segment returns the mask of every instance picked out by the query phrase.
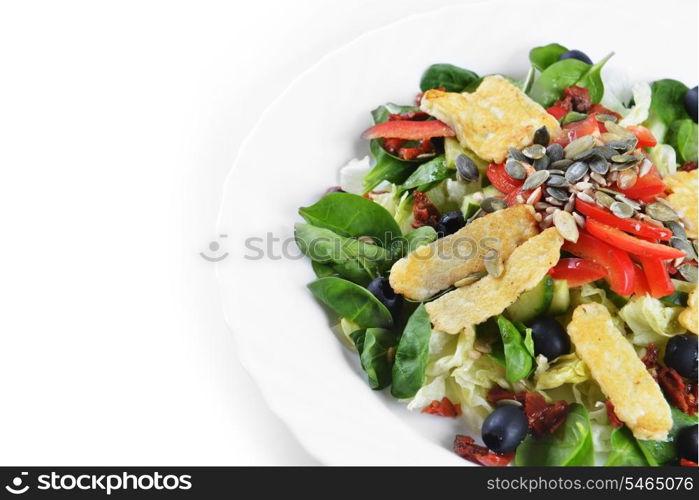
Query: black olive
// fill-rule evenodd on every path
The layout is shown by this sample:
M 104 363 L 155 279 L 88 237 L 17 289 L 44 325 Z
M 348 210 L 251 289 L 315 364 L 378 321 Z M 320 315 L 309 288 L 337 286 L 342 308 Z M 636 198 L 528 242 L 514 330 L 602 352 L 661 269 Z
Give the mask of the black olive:
M 698 455 L 698 424 L 685 427 L 679 430 L 675 438 L 675 445 L 678 457 L 697 463 Z
M 437 226 L 437 231 L 440 238 L 454 233 L 466 225 L 466 223 L 463 215 L 459 210 L 446 213 L 439 218 Z
M 531 321 L 530 325 L 536 355 L 543 354 L 548 360 L 552 360 L 562 355 L 570 353 L 571 345 L 570 339 L 564 328 L 556 320 L 549 316 L 540 316 Z
M 567 59 L 576 59 L 591 65 L 593 64 L 591 59 L 583 52 L 579 50 L 570 50 L 564 53 L 559 57 L 559 61 Z
M 693 121 L 697 122 L 698 106 L 698 87 L 696 86 L 693 88 L 688 90 L 684 97 L 684 101 L 685 107 L 687 112 L 693 120 Z
M 334 186 L 329 188 L 328 188 L 324 194 L 327 195 L 327 194 L 338 193 L 345 193 L 345 191 L 339 186 Z
M 664 359 L 665 364 L 669 367 L 674 369 L 682 376 L 693 380 L 697 380 L 698 371 L 697 367 L 698 359 L 698 347 L 697 336 L 690 334 L 685 335 L 678 335 L 671 338 L 667 344 Z
M 512 405 L 505 404 L 495 409 L 485 420 L 482 426 L 481 435 L 483 441 L 488 448 L 497 453 L 507 453 L 515 450 L 519 444 L 523 441 L 526 436 L 528 429 L 528 420 L 521 407 Z
M 400 295 L 395 293 L 390 284 L 388 279 L 384 277 L 377 277 L 369 283 L 367 287 L 368 291 L 372 293 L 389 311 L 395 320 L 399 314 L 403 305 L 403 297 Z

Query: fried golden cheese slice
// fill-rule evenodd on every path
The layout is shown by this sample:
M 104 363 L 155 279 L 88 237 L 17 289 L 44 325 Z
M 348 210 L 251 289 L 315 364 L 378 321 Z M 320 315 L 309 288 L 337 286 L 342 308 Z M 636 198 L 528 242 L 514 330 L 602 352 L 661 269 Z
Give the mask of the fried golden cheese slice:
M 670 408 L 662 393 L 661 389 L 649 373 L 632 346 L 615 326 L 606 307 L 597 303 L 590 303 L 577 306 L 567 329 L 579 357 L 585 362 L 594 378 L 613 405 L 616 415 L 629 427 L 636 438 L 646 440 L 665 440 L 673 424 Z
M 504 263 L 504 271 L 498 278 L 488 275 L 471 285 L 463 287 L 448 293 L 426 305 L 426 309 L 435 328 L 448 333 L 457 333 L 464 328 L 481 323 L 491 317 L 501 313 L 509 306 L 514 303 L 522 293 L 535 287 L 543 278 L 551 267 L 558 262 L 563 239 L 555 228 L 549 228 L 517 247 Z
M 498 249 L 503 259 L 507 258 L 517 246 L 538 233 L 538 227 L 531 206 L 519 205 L 514 207 L 497 211 L 476 219 L 455 233 L 440 239 L 431 244 L 420 247 L 394 264 L 389 277 L 391 286 L 396 292 L 414 300 L 422 301 L 447 288 L 472 273 L 484 270 L 484 256 L 488 249 Z
M 680 324 L 690 331 L 696 334 L 698 333 L 699 314 L 699 310 L 697 302 L 697 287 L 688 295 L 687 306 L 680 314 L 678 318 Z
M 699 170 L 696 169 L 688 172 L 683 171 L 667 176 L 663 179 L 670 193 L 667 200 L 670 204 L 686 222 L 685 231 L 690 238 L 697 238 L 698 234 L 699 204 L 699 182 L 698 174 Z
M 530 98 L 526 94 L 499 75 L 484 77 L 476 92 L 463 94 L 430 89 L 423 95 L 420 106 L 422 110 L 446 123 L 454 130 L 461 145 L 469 148 L 481 158 L 499 163 L 505 159 L 509 147 L 521 148 L 531 144 L 535 130 L 545 125 L 552 137 L 562 132 L 558 121 L 541 106 Z

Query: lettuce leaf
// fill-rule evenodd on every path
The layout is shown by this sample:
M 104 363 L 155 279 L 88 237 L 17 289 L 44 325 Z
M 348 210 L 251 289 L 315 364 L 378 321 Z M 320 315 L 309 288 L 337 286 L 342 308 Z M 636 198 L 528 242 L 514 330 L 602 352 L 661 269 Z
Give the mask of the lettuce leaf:
M 540 355 L 536 358 L 537 366 L 535 373 L 536 389 L 541 390 L 553 389 L 561 386 L 566 383 L 577 384 L 590 380 L 591 376 L 586 364 L 574 353 L 558 357 L 551 365 L 543 355 Z
M 687 331 L 678 321 L 678 316 L 683 309 L 682 307 L 667 306 L 658 300 L 648 296 L 634 298 L 619 311 L 619 315 L 633 332 L 630 339 L 633 344 L 644 346 L 650 343 L 663 344 L 667 341 L 667 338 Z
M 618 124 L 625 127 L 632 125 L 637 125 L 642 123 L 648 119 L 651 102 L 651 88 L 649 84 L 645 82 L 638 82 L 632 86 L 633 99 L 634 105 L 623 113 L 621 113 L 623 117 Z
M 671 146 L 667 144 L 659 144 L 650 149 L 650 159 L 657 168 L 663 177 L 676 173 L 677 167 L 677 155 L 675 149 Z

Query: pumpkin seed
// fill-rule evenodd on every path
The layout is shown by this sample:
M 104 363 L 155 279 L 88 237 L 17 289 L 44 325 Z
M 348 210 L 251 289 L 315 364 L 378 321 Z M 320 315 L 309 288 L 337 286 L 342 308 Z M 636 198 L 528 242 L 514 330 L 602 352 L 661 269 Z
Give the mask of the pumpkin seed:
M 638 162 L 641 158 L 633 155 L 627 154 L 619 154 L 612 156 L 611 161 L 616 164 L 632 164 Z
M 625 128 L 612 121 L 608 120 L 604 122 L 604 124 L 607 131 L 617 135 L 624 139 L 628 139 L 635 138 L 635 136 L 632 132 Z
M 492 197 L 488 197 L 483 200 L 480 205 L 481 209 L 486 213 L 490 213 L 507 208 L 507 205 L 505 201 L 501 199 Z
M 508 175 L 514 179 L 521 180 L 525 179 L 527 175 L 526 169 L 525 168 L 520 161 L 511 158 L 507 160 L 505 165 L 505 169 Z
M 598 189 L 594 194 L 595 201 L 600 205 L 608 209 L 616 201 L 612 197 Z
M 549 173 L 552 175 L 560 175 L 562 176 L 566 173 L 562 170 L 558 169 L 549 169 Z
M 699 275 L 697 267 L 691 264 L 686 263 L 679 266 L 678 270 L 682 277 L 684 277 L 688 282 L 693 283 L 697 283 L 698 279 L 698 275 Z
M 563 176 L 559 175 L 551 175 L 548 180 L 547 183 L 548 186 L 558 187 L 562 187 L 566 185 L 567 183 L 566 179 Z
M 547 170 L 541 170 L 533 173 L 527 178 L 522 186 L 522 190 L 529 191 L 527 190 L 532 190 L 543 184 L 549 178 L 550 174 Z
M 619 153 L 615 150 L 607 145 L 601 145 L 603 146 L 598 146 L 594 148 L 595 153 L 601 156 L 608 161 L 610 160 L 612 156 L 613 156 Z
M 548 146 L 546 150 L 546 154 L 549 158 L 551 162 L 555 162 L 564 159 L 564 151 L 561 145 L 557 143 L 553 143 Z
M 626 196 L 619 194 L 618 194 L 614 196 L 617 200 L 630 206 L 635 210 L 639 210 L 643 207 L 637 202 L 626 197 Z
M 604 157 L 598 154 L 593 155 L 588 161 L 589 168 L 594 172 L 603 175 L 607 173 L 609 169 L 609 165 Z
M 622 139 L 619 135 L 608 132 L 607 132 L 600 134 L 600 138 L 604 143 L 608 143 L 612 141 L 617 141 Z
M 527 147 L 522 150 L 522 153 L 528 158 L 535 160 L 543 157 L 546 153 L 546 148 L 540 144 L 534 144 Z
M 648 174 L 653 165 L 651 161 L 647 158 L 644 158 L 639 170 L 639 177 L 642 177 Z
M 533 166 L 536 170 L 544 170 L 549 167 L 550 162 L 549 158 L 545 155 L 544 156 L 534 161 Z
M 617 117 L 613 115 L 607 114 L 600 114 L 596 115 L 596 120 L 600 122 L 611 121 L 615 123 L 618 121 Z
M 564 149 L 564 154 L 566 158 L 570 159 L 579 154 L 590 149 L 594 146 L 594 136 L 584 136 L 577 139 L 568 144 Z
M 567 170 L 565 174 L 565 177 L 568 182 L 573 183 L 578 181 L 583 178 L 588 171 L 589 167 L 586 163 L 579 161 L 572 164 Z
M 473 182 L 479 179 L 479 172 L 477 167 L 474 161 L 469 157 L 462 153 L 456 156 L 455 161 L 456 168 L 458 173 L 461 178 L 468 182 Z
M 631 169 L 627 169 L 620 172 L 616 182 L 619 188 L 623 190 L 628 189 L 636 184 L 638 176 L 635 170 Z
M 608 188 L 599 188 L 599 190 L 604 192 L 612 196 L 621 195 L 619 192 Z
M 687 235 L 685 230 L 683 226 L 679 222 L 673 221 L 667 221 L 665 224 L 666 227 L 671 230 L 674 236 L 684 239 L 687 239 Z
M 464 278 L 454 283 L 454 286 L 457 288 L 472 284 L 479 280 L 487 275 L 487 273 L 482 271 L 471 273 Z
M 484 265 L 489 275 L 495 278 L 497 278 L 501 276 L 504 270 L 504 266 L 502 260 L 498 251 L 491 248 L 484 257 Z
M 662 222 L 675 221 L 679 219 L 678 214 L 672 209 L 666 205 L 658 202 L 647 205 L 645 211 L 652 218 Z
M 633 208 L 625 203 L 619 201 L 615 201 L 609 207 L 612 213 L 618 217 L 625 219 L 630 218 L 635 214 Z
M 562 237 L 566 240 L 574 243 L 578 241 L 579 235 L 578 227 L 574 217 L 568 211 L 559 210 L 553 214 L 553 221 L 554 225 Z
M 533 143 L 536 144 L 541 145 L 545 147 L 549 145 L 550 139 L 550 135 L 547 128 L 544 125 L 535 131 L 533 139 Z
M 571 159 L 575 160 L 575 161 L 588 159 L 589 158 L 596 153 L 593 147 L 589 149 L 581 152 L 573 156 Z
M 670 239 L 670 244 L 672 247 L 685 252 L 685 259 L 690 260 L 697 260 L 697 256 L 691 243 L 686 239 L 681 238 L 674 236 Z
M 529 159 L 521 152 L 515 148 L 511 147 L 508 150 L 509 156 L 514 159 L 519 161 L 528 163 Z
M 567 190 L 555 187 L 547 187 L 546 191 L 554 200 L 563 201 L 563 202 L 568 201 L 570 194 Z
M 605 145 L 617 151 L 625 152 L 630 150 L 630 149 L 633 144 L 630 140 L 617 140 L 611 141 Z
M 550 164 L 551 169 L 557 169 L 564 170 L 574 163 L 573 160 L 567 159 L 561 159 Z

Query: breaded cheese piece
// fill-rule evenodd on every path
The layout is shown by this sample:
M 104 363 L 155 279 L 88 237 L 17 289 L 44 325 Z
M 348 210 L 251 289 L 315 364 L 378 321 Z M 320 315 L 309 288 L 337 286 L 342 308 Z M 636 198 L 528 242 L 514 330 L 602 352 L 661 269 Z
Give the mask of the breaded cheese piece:
M 678 320 L 682 326 L 683 326 L 688 330 L 696 334 L 698 333 L 699 313 L 699 309 L 697 306 L 697 287 L 689 294 L 687 302 L 688 306 L 679 314 Z
M 406 257 L 399 260 L 392 267 L 389 278 L 391 286 L 395 292 L 414 300 L 422 301 L 447 288 L 472 273 L 484 270 L 484 255 L 490 249 L 497 248 L 503 259 L 508 258 L 514 249 L 528 239 L 538 233 L 538 227 L 531 205 L 518 205 L 511 208 L 500 210 L 476 219 L 455 233 L 418 248 Z
M 520 294 L 533 288 L 541 281 L 551 267 L 558 262 L 563 239 L 555 228 L 549 228 L 525 242 L 514 250 L 504 264 L 504 271 L 498 279 L 488 275 L 471 285 L 463 287 L 448 293 L 425 305 L 435 329 L 457 334 L 463 328 L 481 323 L 493 316 L 499 314 L 516 301 Z
M 545 125 L 553 138 L 561 132 L 559 122 L 541 106 L 504 78 L 498 75 L 492 75 L 485 78 L 474 93 L 455 93 L 436 90 L 429 90 L 423 94 L 420 109 L 446 123 L 454 130 L 461 145 L 474 151 L 480 158 L 498 163 L 505 159 L 509 147 L 522 148 L 532 143 L 534 132 Z
M 681 171 L 668 176 L 663 179 L 670 193 L 667 200 L 670 204 L 687 223 L 685 230 L 688 237 L 696 239 L 698 235 L 699 203 L 699 182 L 698 174 L 699 170 Z
M 590 303 L 577 306 L 567 329 L 579 357 L 586 363 L 593 377 L 613 404 L 615 413 L 632 431 L 636 438 L 646 440 L 665 440 L 673 424 L 670 408 L 659 386 L 651 376 L 631 345 L 614 325 L 610 314 L 606 307 L 597 303 Z

